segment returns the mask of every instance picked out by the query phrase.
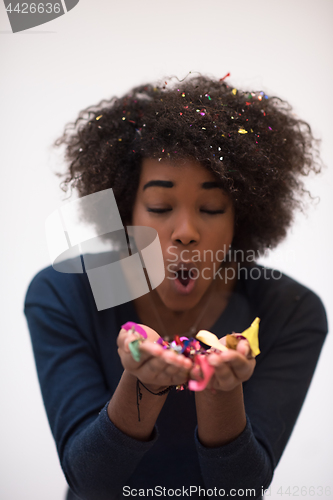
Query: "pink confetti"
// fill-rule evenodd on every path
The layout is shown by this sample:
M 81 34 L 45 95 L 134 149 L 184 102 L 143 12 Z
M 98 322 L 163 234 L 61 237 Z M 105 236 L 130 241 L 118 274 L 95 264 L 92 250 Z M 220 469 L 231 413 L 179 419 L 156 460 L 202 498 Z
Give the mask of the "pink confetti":
M 143 337 L 146 339 L 147 338 L 147 334 L 145 330 L 139 325 L 134 322 L 128 322 L 123 325 L 120 327 L 128 331 L 131 329 L 133 329 Z
M 202 371 L 203 377 L 203 379 L 199 381 L 194 380 L 190 380 L 188 383 L 188 388 L 193 391 L 201 391 L 205 389 L 209 382 L 214 372 L 214 367 L 208 364 L 208 362 L 205 355 L 199 355 L 196 359 L 198 362 Z

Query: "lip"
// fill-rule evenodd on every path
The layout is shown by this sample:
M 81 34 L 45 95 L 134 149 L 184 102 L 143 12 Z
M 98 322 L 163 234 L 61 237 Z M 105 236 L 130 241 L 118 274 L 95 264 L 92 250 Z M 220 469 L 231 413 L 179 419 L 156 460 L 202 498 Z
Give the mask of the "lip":
M 174 289 L 178 294 L 185 295 L 189 295 L 193 290 L 195 288 L 197 279 L 190 279 L 190 280 L 185 288 L 178 279 L 177 277 L 176 279 L 172 279 L 172 285 Z M 193 262 L 189 261 L 187 262 L 181 261 L 174 267 L 173 268 L 173 272 L 177 272 L 181 270 L 181 269 L 186 270 L 190 270 L 194 268 L 198 270 L 198 268 Z
M 190 270 L 190 269 L 194 268 L 198 269 L 198 267 L 194 262 L 190 261 L 179 261 L 176 266 L 177 267 L 173 268 L 173 272 L 177 272 L 182 268 L 186 270 Z
M 176 292 L 182 295 L 189 295 L 193 290 L 196 285 L 196 280 L 192 279 L 191 278 L 187 286 L 185 287 L 180 283 L 178 279 L 176 279 L 172 281 L 172 285 L 174 288 Z

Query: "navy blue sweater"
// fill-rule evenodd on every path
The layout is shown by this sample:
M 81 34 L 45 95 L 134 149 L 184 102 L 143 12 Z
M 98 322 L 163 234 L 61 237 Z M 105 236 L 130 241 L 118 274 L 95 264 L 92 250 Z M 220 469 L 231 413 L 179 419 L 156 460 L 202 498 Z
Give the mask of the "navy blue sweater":
M 116 428 L 107 416 L 107 405 L 117 386 L 123 370 L 117 351 L 116 341 L 121 325 L 127 321 L 141 322 L 131 302 L 98 313 L 86 274 L 60 274 L 50 267 L 38 273 L 30 285 L 26 296 L 25 307 L 43 399 L 63 470 L 70 488 L 67 499 L 98 500 L 110 500 L 136 494 L 152 496 L 151 487 L 156 497 L 167 496 L 167 489 L 173 489 L 177 496 L 199 498 L 199 487 L 213 489 L 218 497 L 219 488 L 237 498 L 245 497 L 244 493 L 237 494 L 234 490 L 256 489 L 251 498 L 261 498 L 262 488 L 267 488 L 294 426 L 309 387 L 327 331 L 327 322 L 324 307 L 316 294 L 285 275 L 278 279 L 279 274 L 255 265 L 249 275 L 249 268 L 242 271 L 235 290 L 226 308 L 211 330 L 220 338 L 231 331 L 242 332 L 257 316 L 261 318 L 259 339 L 261 352 L 251 379 L 243 384 L 247 426 L 239 437 L 225 446 L 214 448 L 203 447 L 197 439 L 194 394 L 189 391 L 171 391 L 158 418 L 152 439 L 146 443 L 129 437 Z

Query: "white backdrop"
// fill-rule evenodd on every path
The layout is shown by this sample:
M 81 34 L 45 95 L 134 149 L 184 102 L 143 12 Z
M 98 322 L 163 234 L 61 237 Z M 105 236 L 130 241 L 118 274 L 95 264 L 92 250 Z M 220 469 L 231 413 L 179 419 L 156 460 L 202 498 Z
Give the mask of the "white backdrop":
M 79 110 L 104 98 L 123 93 L 135 85 L 171 74 L 182 78 L 190 71 L 200 71 L 220 78 L 230 71 L 233 85 L 277 95 L 290 101 L 299 115 L 310 123 L 316 136 L 322 138 L 322 156 L 328 168 L 316 179 L 307 179 L 307 185 L 322 201 L 310 209 L 307 217 L 299 215 L 287 241 L 271 254 L 267 263 L 280 269 L 314 290 L 320 295 L 327 309 L 329 320 L 332 316 L 331 283 L 333 278 L 330 263 L 332 243 L 331 223 L 333 178 L 332 169 L 332 76 L 333 0 L 240 0 L 233 2 L 222 0 L 144 0 L 140 1 L 80 0 L 79 4 L 67 14 L 49 23 L 21 33 L 12 34 L 3 3 L 0 7 L 1 93 L 0 138 L 2 242 L 1 255 L 1 341 L 0 364 L 1 369 L 0 458 L 0 497 L 4 500 L 62 500 L 66 487 L 49 429 L 40 394 L 28 332 L 22 310 L 24 297 L 29 281 L 38 270 L 50 264 L 44 234 L 44 219 L 58 207 L 64 196 L 59 188 L 59 179 L 52 173 L 62 162 L 50 146 L 61 133 L 66 122 L 74 120 Z M 312 385 L 296 427 L 275 474 L 269 499 L 280 500 L 278 488 L 313 486 L 331 487 L 331 495 L 322 498 L 333 498 L 332 457 L 333 444 L 331 397 L 333 340 L 328 336 Z M 313 499 L 309 492 L 301 498 Z

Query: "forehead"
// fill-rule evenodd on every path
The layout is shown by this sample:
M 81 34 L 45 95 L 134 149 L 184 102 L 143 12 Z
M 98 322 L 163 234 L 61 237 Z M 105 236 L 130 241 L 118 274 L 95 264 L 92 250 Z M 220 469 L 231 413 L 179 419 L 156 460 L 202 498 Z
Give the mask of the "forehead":
M 216 181 L 216 178 L 212 172 L 208 170 L 195 160 L 188 159 L 184 159 L 176 161 L 166 161 L 168 160 L 159 161 L 153 158 L 145 158 L 142 162 L 140 181 L 141 186 L 152 179 L 170 180 L 177 184 L 181 182 L 192 182 L 200 184 L 201 182 Z

